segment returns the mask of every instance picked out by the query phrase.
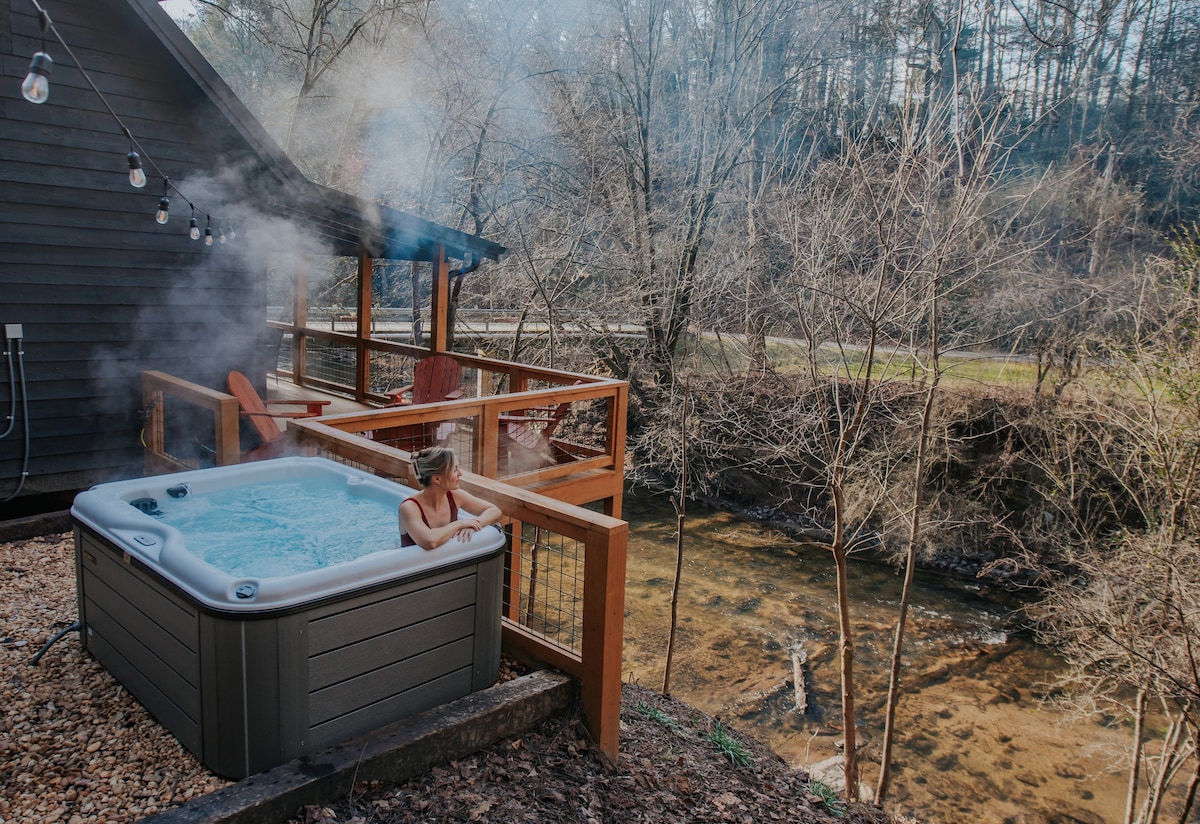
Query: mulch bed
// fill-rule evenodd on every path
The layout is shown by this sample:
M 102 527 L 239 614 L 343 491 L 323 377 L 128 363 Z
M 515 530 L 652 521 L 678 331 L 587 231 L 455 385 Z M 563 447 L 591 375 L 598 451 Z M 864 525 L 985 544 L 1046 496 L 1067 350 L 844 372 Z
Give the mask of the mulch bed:
M 385 786 L 360 782 L 352 796 L 332 805 L 304 807 L 288 824 L 398 824 L 410 822 L 667 822 L 762 822 L 888 824 L 894 819 L 865 804 L 848 810 L 837 800 L 831 805 L 813 791 L 805 773 L 791 770 L 783 760 L 755 740 L 746 738 L 696 709 L 639 686 L 625 684 L 622 696 L 620 757 L 616 763 L 604 757 L 590 742 L 578 717 L 557 717 L 518 737 L 507 739 L 467 758 L 434 768 L 401 786 Z M 740 764 L 735 764 L 728 753 L 736 753 Z

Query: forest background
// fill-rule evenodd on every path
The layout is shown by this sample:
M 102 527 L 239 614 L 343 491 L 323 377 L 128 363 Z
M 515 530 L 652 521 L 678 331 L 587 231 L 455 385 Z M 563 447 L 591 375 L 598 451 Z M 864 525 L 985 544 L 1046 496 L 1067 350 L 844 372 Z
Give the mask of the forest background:
M 1200 462 L 1200 0 L 447 0 L 173 0 L 182 27 L 302 169 L 315 181 L 500 241 L 511 252 L 455 283 L 458 307 L 502 310 L 549 325 L 549 336 L 514 336 L 497 355 L 629 380 L 631 480 L 754 505 L 828 547 L 838 569 L 847 792 L 855 794 L 852 602 L 843 574 L 848 556 L 864 549 L 891 554 L 910 576 L 921 558 L 969 558 L 995 576 L 1030 582 L 1039 590 L 1038 627 L 1072 663 L 1064 693 L 1131 722 L 1129 820 L 1154 821 L 1166 786 L 1182 781 L 1190 809 L 1200 780 L 1197 726 L 1200 721 L 1200 522 L 1195 500 Z M 375 296 L 381 306 L 411 306 L 410 270 L 376 266 Z M 334 262 L 313 304 L 354 304 Z M 901 668 L 905 603 L 896 630 L 894 675 Z M 887 795 L 889 730 L 877 795 Z M 619 335 L 622 323 L 645 329 L 644 336 Z

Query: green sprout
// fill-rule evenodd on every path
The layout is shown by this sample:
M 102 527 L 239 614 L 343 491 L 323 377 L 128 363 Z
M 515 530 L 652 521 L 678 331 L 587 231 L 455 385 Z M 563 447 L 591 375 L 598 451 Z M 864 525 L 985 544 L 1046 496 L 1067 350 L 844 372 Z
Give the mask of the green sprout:
M 843 817 L 847 811 L 847 806 L 844 799 L 831 787 L 817 780 L 811 780 L 810 785 L 811 792 L 820 799 L 823 805 L 830 813 L 839 818 Z
M 656 707 L 640 701 L 635 707 L 636 711 L 648 719 L 668 728 L 672 730 L 678 729 L 678 722 L 672 717 Z
M 714 721 L 712 728 L 703 737 L 711 743 L 736 767 L 751 767 L 753 762 L 740 740 L 734 737 L 726 726 L 718 720 Z

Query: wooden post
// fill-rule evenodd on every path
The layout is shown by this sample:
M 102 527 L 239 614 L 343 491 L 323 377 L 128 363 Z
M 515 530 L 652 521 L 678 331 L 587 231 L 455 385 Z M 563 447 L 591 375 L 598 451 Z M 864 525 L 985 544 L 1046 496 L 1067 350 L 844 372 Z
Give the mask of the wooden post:
M 624 594 L 628 525 L 624 523 L 617 527 L 602 531 L 589 530 L 585 553 L 585 585 L 583 612 L 581 703 L 584 719 L 602 752 L 615 760 L 619 753 L 619 739 L 623 634 Z
M 372 297 L 373 260 L 366 251 L 361 251 L 359 256 L 356 321 L 355 368 L 355 398 L 360 401 L 364 400 L 368 395 L 370 372 L 370 352 L 364 342 L 370 338 Z
M 628 383 L 621 383 L 617 388 L 616 394 L 609 400 L 607 408 L 607 420 L 606 429 L 607 433 L 606 452 L 613 456 L 614 470 L 618 476 L 615 494 L 603 501 L 604 513 L 616 518 L 622 518 L 623 488 L 619 478 L 623 478 L 627 429 Z
M 450 298 L 448 263 L 445 256 L 445 246 L 437 246 L 432 263 L 431 315 L 430 348 L 435 353 L 446 352 L 448 347 L 449 302 Z
M 292 344 L 292 377 L 294 384 L 303 385 L 303 380 L 306 373 L 306 338 L 300 331 L 308 326 L 307 319 L 307 307 L 308 260 L 304 264 L 296 269 L 294 283 L 294 318 Z
M 473 446 L 475 459 L 473 471 L 490 478 L 497 478 L 499 471 L 499 456 L 500 442 L 499 438 L 500 412 L 494 396 L 483 397 L 483 407 L 476 421 Z
M 504 616 L 516 623 L 520 624 L 520 580 L 521 576 L 523 543 L 522 534 L 524 525 L 522 521 L 513 519 L 509 524 L 510 532 L 509 549 L 505 557 L 505 569 L 504 590 L 502 598 L 502 607 Z
M 239 405 L 237 399 L 231 395 L 220 399 L 219 404 L 219 411 L 215 412 L 216 433 L 215 437 L 216 459 L 217 465 L 230 465 L 240 463 Z

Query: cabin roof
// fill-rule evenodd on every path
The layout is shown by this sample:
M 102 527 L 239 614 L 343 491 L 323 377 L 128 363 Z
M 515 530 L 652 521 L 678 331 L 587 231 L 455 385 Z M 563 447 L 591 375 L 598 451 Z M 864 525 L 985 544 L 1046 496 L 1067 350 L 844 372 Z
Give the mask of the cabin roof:
M 305 223 L 317 234 L 330 242 L 338 254 L 357 255 L 362 249 L 374 257 L 398 260 L 432 261 L 438 247 L 444 246 L 446 258 L 497 259 L 506 251 L 502 245 L 427 219 L 318 184 L 308 179 L 164 10 L 159 7 L 159 0 L 125 0 L 207 99 L 224 115 L 233 129 L 241 136 L 257 161 L 258 171 L 273 183 L 271 194 L 264 195 L 264 208 Z

